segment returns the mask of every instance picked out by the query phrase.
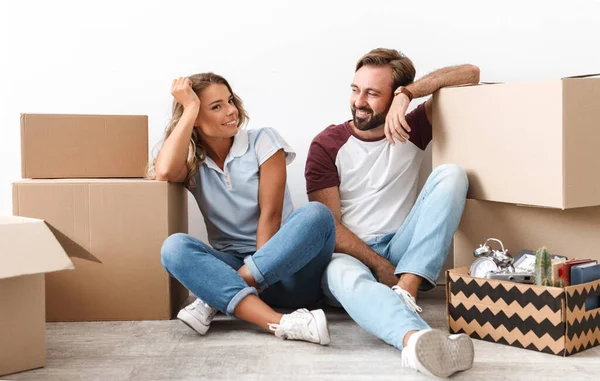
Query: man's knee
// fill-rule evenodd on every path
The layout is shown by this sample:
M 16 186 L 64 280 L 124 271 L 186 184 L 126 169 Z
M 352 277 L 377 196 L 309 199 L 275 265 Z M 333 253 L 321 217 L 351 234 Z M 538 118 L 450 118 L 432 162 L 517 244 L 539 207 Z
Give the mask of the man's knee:
M 438 181 L 438 183 L 442 185 L 451 189 L 454 189 L 466 195 L 468 188 L 469 184 L 467 175 L 465 170 L 461 167 L 455 164 L 444 164 L 437 167 L 433 170 L 432 174 Z
M 334 253 L 332 259 L 327 268 L 324 275 L 324 280 L 334 295 L 342 291 L 353 289 L 357 281 L 364 280 L 374 279 L 368 267 L 357 259 L 347 254 Z

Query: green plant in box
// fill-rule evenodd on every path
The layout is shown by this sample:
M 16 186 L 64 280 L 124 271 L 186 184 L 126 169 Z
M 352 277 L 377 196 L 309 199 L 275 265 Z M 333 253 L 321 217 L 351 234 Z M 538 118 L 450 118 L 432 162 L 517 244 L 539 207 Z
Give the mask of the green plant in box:
M 540 285 L 553 286 L 551 279 L 552 275 L 552 269 L 551 256 L 549 252 L 546 247 L 542 247 L 536 251 L 535 270 L 535 281 L 536 285 Z M 547 279 L 547 281 L 544 280 Z

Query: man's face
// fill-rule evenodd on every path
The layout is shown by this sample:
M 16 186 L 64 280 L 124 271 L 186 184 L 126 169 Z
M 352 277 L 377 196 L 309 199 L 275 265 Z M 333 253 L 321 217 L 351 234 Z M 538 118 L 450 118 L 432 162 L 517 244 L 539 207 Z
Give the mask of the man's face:
M 355 127 L 363 131 L 374 129 L 384 124 L 386 116 L 391 104 L 393 98 L 392 93 L 392 69 L 388 66 L 381 67 L 367 66 L 363 66 L 356 72 L 351 86 L 352 90 L 351 99 L 351 110 Z

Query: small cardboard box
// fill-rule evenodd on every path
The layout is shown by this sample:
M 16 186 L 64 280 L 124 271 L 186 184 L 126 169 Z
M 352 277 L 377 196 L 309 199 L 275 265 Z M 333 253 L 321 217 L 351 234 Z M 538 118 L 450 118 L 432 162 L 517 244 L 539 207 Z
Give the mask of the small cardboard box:
M 600 224 L 600 207 L 579 208 L 565 210 L 522 206 L 510 204 L 468 199 L 466 203 L 460 224 L 454 236 L 454 268 L 468 266 L 474 261 L 473 251 L 485 242 L 487 238 L 496 238 L 501 240 L 506 248 L 513 256 L 517 254 L 523 249 L 536 250 L 545 245 L 552 254 L 562 255 L 574 258 L 588 258 L 600 260 L 599 240 Z M 494 248 L 500 248 L 493 243 Z
M 148 159 L 148 116 L 142 116 L 40 114 L 21 114 L 21 161 L 23 178 L 145 178 L 145 170 Z
M 564 78 L 548 81 L 479 85 L 440 89 L 433 97 L 433 128 L 432 155 L 433 167 L 446 163 L 458 164 L 466 170 L 470 184 L 468 197 L 474 199 L 565 209 L 600 205 L 600 172 L 597 168 L 600 158 L 600 78 Z
M 448 270 L 446 274 L 447 294 L 447 312 L 450 333 L 465 333 L 474 338 L 561 356 L 569 356 L 600 344 L 600 307 L 586 312 L 585 301 L 590 295 L 600 295 L 600 280 L 579 285 L 560 288 L 520 284 L 512 282 L 475 278 L 468 275 L 468 267 Z
M 44 222 L 36 219 L 0 216 L 0 376 L 45 366 L 45 320 L 44 273 L 74 268 L 64 250 Z
M 46 321 L 153 320 L 170 319 L 179 309 L 189 294 L 187 290 L 166 272 L 161 263 L 160 251 L 163 243 L 169 235 L 179 232 L 187 232 L 187 190 L 180 184 L 148 180 L 129 180 L 121 179 L 99 180 L 72 179 L 68 180 L 24 180 L 13 184 L 13 213 L 17 215 L 44 219 L 55 234 L 76 267 L 75 271 L 49 274 L 46 279 Z

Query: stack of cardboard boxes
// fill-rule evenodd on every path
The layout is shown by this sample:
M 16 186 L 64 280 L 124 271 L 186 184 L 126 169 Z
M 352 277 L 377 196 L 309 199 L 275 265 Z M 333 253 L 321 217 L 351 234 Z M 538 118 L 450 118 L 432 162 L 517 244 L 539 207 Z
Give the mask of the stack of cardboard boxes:
M 148 155 L 148 122 L 145 116 L 55 115 L 23 114 L 21 118 L 22 150 L 22 176 L 27 179 L 13 183 L 13 215 L 43 220 L 71 259 L 75 270 L 47 274 L 45 284 L 45 321 L 151 320 L 170 319 L 188 297 L 188 291 L 168 274 L 161 265 L 160 248 L 166 237 L 177 232 L 187 232 L 187 192 L 181 185 L 144 179 Z M 32 259 L 23 265 L 25 270 L 13 270 L 10 275 L 39 273 L 64 268 L 64 264 L 27 271 L 27 266 L 35 267 L 36 259 Z M 43 366 L 43 361 L 38 360 L 25 366 L 0 369 L 0 374 Z M 50 245 L 44 244 L 34 250 L 38 256 L 57 255 Z M 14 262 L 19 259 L 14 255 L 6 258 L 0 257 L 1 262 Z M 38 295 L 36 301 L 43 301 L 43 296 Z M 23 237 L 23 245 L 31 244 Z M 51 243 L 52 233 L 46 240 Z
M 564 288 L 534 286 L 469 277 L 468 267 L 474 259 L 473 251 L 491 237 L 499 239 L 513 256 L 523 249 L 535 250 L 545 245 L 551 253 L 580 258 L 600 259 L 600 106 L 600 78 L 588 78 L 584 76 L 540 82 L 478 85 L 443 89 L 434 95 L 433 138 L 433 167 L 446 163 L 458 164 L 466 170 L 471 184 L 462 220 L 454 238 L 454 269 L 447 273 L 449 325 L 452 332 L 465 332 L 477 338 L 565 356 L 600 344 L 600 310 L 586 311 L 583 305 L 586 297 L 600 294 L 600 281 Z

